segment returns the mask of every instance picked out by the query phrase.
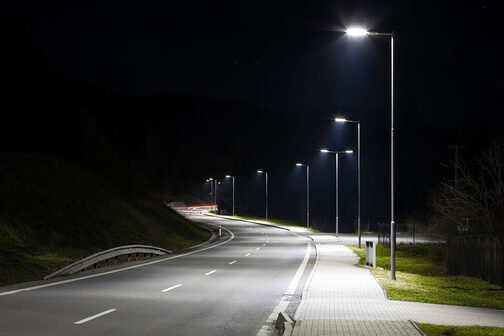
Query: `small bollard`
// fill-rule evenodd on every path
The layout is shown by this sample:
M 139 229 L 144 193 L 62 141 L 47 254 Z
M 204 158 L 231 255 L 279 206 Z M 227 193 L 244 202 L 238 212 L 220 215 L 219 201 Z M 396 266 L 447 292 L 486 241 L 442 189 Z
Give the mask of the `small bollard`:
M 219 226 L 219 238 L 222 234 L 222 228 L 223 227 Z

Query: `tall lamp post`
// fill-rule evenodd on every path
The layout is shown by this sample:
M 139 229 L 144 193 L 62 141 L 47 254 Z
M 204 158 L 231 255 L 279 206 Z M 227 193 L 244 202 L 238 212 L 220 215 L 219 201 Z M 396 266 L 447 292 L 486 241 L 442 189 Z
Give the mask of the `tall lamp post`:
M 213 188 L 213 178 L 208 178 L 210 179 L 206 179 L 206 182 L 209 182 L 210 186 L 210 194 L 209 192 L 210 200 L 211 205 L 213 202 L 213 192 L 212 194 Z
M 335 223 L 336 231 L 336 236 L 338 239 L 339 235 L 339 194 L 338 187 L 339 187 L 338 183 L 339 177 L 338 168 L 339 154 L 348 154 L 353 153 L 353 150 L 337 151 L 333 151 L 325 149 L 323 149 L 319 150 L 323 153 L 328 153 L 335 154 L 335 179 L 336 199 L 335 203 L 336 211 Z
M 225 177 L 227 178 L 231 178 L 232 180 L 232 215 L 235 216 L 235 177 L 230 175 L 226 175 Z
M 361 172 L 360 174 L 361 166 L 361 144 L 360 129 L 361 131 L 360 125 L 360 121 L 349 120 L 344 118 L 335 118 L 335 122 L 342 123 L 355 123 L 357 124 L 358 136 L 358 247 L 361 248 Z
M 213 202 L 216 206 L 217 202 L 217 180 L 211 177 L 206 180 L 210 182 L 211 189 L 210 194 L 211 196 L 212 194 L 212 185 L 213 187 L 213 199 L 210 201 Z
M 268 172 L 260 170 L 257 170 L 257 173 L 261 174 L 265 174 L 265 198 L 266 202 L 265 213 L 265 219 L 267 222 L 268 218 Z
M 391 45 L 390 43 L 391 51 L 391 160 L 390 164 L 391 180 L 391 233 L 390 239 L 391 243 L 391 280 L 396 280 L 395 268 L 396 264 L 395 251 L 396 241 L 394 207 L 394 32 L 386 33 L 370 32 L 363 28 L 352 27 L 346 30 L 347 35 L 351 37 L 378 36 L 390 37 Z
M 305 167 L 307 168 L 306 179 L 306 203 L 307 201 L 306 208 L 306 225 L 308 229 L 310 227 L 309 216 L 310 210 L 309 212 L 310 207 L 309 198 L 309 174 L 310 176 L 309 169 L 309 165 L 307 164 L 300 163 L 296 163 L 296 166 L 301 167 Z

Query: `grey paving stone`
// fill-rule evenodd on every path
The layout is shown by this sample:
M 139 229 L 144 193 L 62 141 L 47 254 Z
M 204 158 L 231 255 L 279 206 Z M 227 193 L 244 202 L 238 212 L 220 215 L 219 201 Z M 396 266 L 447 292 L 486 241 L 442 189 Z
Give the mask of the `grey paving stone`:
M 396 301 L 388 300 L 380 287 L 368 269 L 355 266 L 360 261 L 356 254 L 346 246 L 324 239 L 316 240 L 318 236 L 313 236 L 317 243 L 318 257 L 310 278 L 303 292 L 303 297 L 294 317 L 297 322 L 292 335 L 419 335 L 419 331 L 408 321 L 449 325 L 480 325 L 504 327 L 504 311 L 500 310 L 444 305 Z

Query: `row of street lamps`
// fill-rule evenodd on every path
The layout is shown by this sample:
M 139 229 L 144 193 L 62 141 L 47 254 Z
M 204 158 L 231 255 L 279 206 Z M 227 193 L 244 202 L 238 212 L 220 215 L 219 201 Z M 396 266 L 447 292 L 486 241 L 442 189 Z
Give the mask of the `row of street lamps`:
M 395 226 L 394 189 L 394 33 L 384 33 L 370 32 L 362 28 L 350 28 L 343 31 L 350 37 L 354 38 L 368 36 L 377 36 L 390 37 L 391 57 L 391 129 L 390 138 L 391 136 L 391 158 L 390 163 L 391 185 L 390 194 L 391 192 L 391 226 L 390 230 L 391 264 L 391 279 L 396 280 L 395 269 L 395 247 L 396 243 Z M 337 117 L 334 122 L 343 123 L 356 123 L 358 130 L 358 246 L 361 247 L 361 178 L 360 170 L 361 166 L 360 125 L 360 121 L 351 120 Z M 354 153 L 350 150 L 342 151 L 334 151 L 322 148 L 321 152 L 326 153 L 335 154 L 336 166 L 336 213 L 335 224 L 336 236 L 338 237 L 339 233 L 338 178 L 338 158 L 339 154 L 343 154 Z M 309 197 L 309 165 L 304 163 L 298 163 L 295 165 L 307 168 L 307 204 L 306 217 L 307 227 L 309 227 L 310 214 Z M 268 218 L 268 173 L 259 169 L 257 172 L 261 174 L 265 174 L 266 182 L 266 221 Z M 235 214 L 234 201 L 234 177 L 227 175 L 226 178 L 233 178 L 233 215 Z M 218 182 L 211 178 L 206 181 L 214 181 L 216 195 Z

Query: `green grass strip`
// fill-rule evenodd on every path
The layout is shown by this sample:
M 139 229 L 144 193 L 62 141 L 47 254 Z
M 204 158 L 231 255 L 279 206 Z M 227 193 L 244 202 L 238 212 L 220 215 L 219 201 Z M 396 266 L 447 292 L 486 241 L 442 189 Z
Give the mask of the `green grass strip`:
M 445 262 L 444 247 L 440 245 L 398 245 L 396 256 L 396 281 L 390 280 L 390 249 L 383 245 L 377 244 L 377 268 L 371 271 L 390 299 L 397 300 L 441 304 L 459 305 L 499 309 L 504 309 L 504 292 L 503 288 L 489 283 L 481 279 L 462 276 L 446 276 L 445 271 Z M 355 246 L 350 246 L 359 256 L 363 265 L 365 262 L 365 248 L 359 249 Z
M 423 332 L 430 336 L 504 336 L 504 328 L 494 327 L 470 326 L 445 326 L 429 324 L 420 324 L 420 328 L 421 328 Z

